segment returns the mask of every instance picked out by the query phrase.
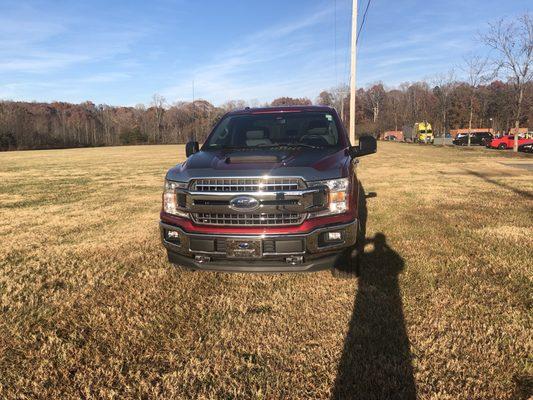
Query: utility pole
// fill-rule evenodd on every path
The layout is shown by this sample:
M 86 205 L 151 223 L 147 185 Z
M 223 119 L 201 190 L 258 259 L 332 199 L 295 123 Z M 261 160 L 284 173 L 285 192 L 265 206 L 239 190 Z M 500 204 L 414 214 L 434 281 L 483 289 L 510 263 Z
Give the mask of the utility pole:
M 194 78 L 192 81 L 192 108 L 193 120 L 192 139 L 194 141 L 196 141 L 197 136 L 196 131 L 196 114 L 195 105 Z
M 350 83 L 350 129 L 349 133 L 351 145 L 355 145 L 355 113 L 356 91 L 356 57 L 357 53 L 356 49 L 357 43 L 357 12 L 358 0 L 353 0 L 352 11 L 351 45 L 351 60 Z

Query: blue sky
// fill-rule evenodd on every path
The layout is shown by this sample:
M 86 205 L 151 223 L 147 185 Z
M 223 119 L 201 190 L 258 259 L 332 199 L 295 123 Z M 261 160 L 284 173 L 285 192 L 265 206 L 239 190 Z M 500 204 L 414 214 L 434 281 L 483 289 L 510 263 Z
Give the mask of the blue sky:
M 191 100 L 194 79 L 196 98 L 203 98 L 219 105 L 230 98 L 262 103 L 283 96 L 316 98 L 320 91 L 348 81 L 348 58 L 351 0 L 219 1 L 210 0 L 112 1 L 48 1 L 0 0 L 0 99 L 81 102 L 86 100 L 114 105 L 148 104 L 154 92 L 163 95 L 169 103 Z M 363 87 L 379 80 L 388 86 L 433 76 L 460 64 L 465 53 L 484 51 L 477 34 L 487 28 L 487 22 L 503 17 L 511 17 L 532 8 L 529 0 L 496 1 L 492 0 L 433 1 L 406 0 L 373 0 L 361 38 L 358 56 L 358 85 Z M 359 0 L 361 11 L 367 0 Z

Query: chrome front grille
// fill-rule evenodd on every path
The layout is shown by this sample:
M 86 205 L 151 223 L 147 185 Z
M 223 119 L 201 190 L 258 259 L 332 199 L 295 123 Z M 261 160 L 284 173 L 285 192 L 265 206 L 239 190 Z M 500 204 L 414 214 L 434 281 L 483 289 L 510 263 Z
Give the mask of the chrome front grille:
M 200 224 L 219 225 L 259 226 L 288 225 L 300 224 L 307 214 L 291 213 L 241 213 L 237 214 L 223 213 L 193 213 L 192 215 L 195 222 Z
M 309 213 L 322 206 L 317 195 L 317 189 L 308 188 L 303 179 L 296 177 L 229 177 L 227 178 L 198 178 L 191 181 L 187 190 L 183 190 L 186 196 L 184 211 L 188 211 L 193 221 L 198 224 L 209 225 L 248 226 L 272 226 L 295 225 L 301 224 L 307 217 Z M 254 209 L 238 209 L 231 202 L 238 197 L 250 197 L 257 200 L 258 207 Z
M 199 192 L 236 192 L 283 191 L 300 190 L 305 188 L 306 186 L 303 180 L 298 178 L 287 178 L 281 177 L 279 178 L 270 177 L 266 178 L 212 178 L 196 179 L 191 182 L 190 189 Z

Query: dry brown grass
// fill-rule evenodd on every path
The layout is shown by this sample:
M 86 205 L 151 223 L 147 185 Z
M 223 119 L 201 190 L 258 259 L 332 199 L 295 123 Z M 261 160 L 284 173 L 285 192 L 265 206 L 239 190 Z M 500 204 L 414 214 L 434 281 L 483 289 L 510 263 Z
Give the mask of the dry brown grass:
M 335 280 L 328 272 L 298 275 L 257 275 L 179 272 L 169 266 L 159 242 L 157 222 L 164 170 L 184 157 L 182 146 L 155 146 L 0 153 L 0 398 L 28 398 L 376 398 L 417 396 L 424 399 L 525 398 L 532 395 L 531 291 L 533 275 L 532 172 L 502 165 L 511 159 L 498 152 L 474 152 L 409 145 L 381 143 L 378 155 L 362 158 L 360 176 L 367 192 L 377 192 L 377 197 L 368 199 L 368 238 L 382 232 L 391 250 L 377 255 L 370 244 L 360 280 Z

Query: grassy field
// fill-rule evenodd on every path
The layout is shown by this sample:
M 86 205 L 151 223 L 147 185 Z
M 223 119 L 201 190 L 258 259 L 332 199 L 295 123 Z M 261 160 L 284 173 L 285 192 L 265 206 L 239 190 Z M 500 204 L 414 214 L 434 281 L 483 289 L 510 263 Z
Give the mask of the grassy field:
M 533 173 L 522 166 L 533 163 L 533 158 L 516 157 L 490 152 L 387 143 L 380 143 L 378 154 L 360 159 L 360 177 L 368 196 L 367 249 L 359 279 L 337 280 L 328 272 L 309 274 L 263 275 L 180 272 L 169 266 L 159 239 L 157 222 L 165 170 L 185 157 L 182 145 L 83 149 L 0 153 L 0 398 L 223 398 L 293 399 L 324 398 L 512 399 L 532 396 Z

